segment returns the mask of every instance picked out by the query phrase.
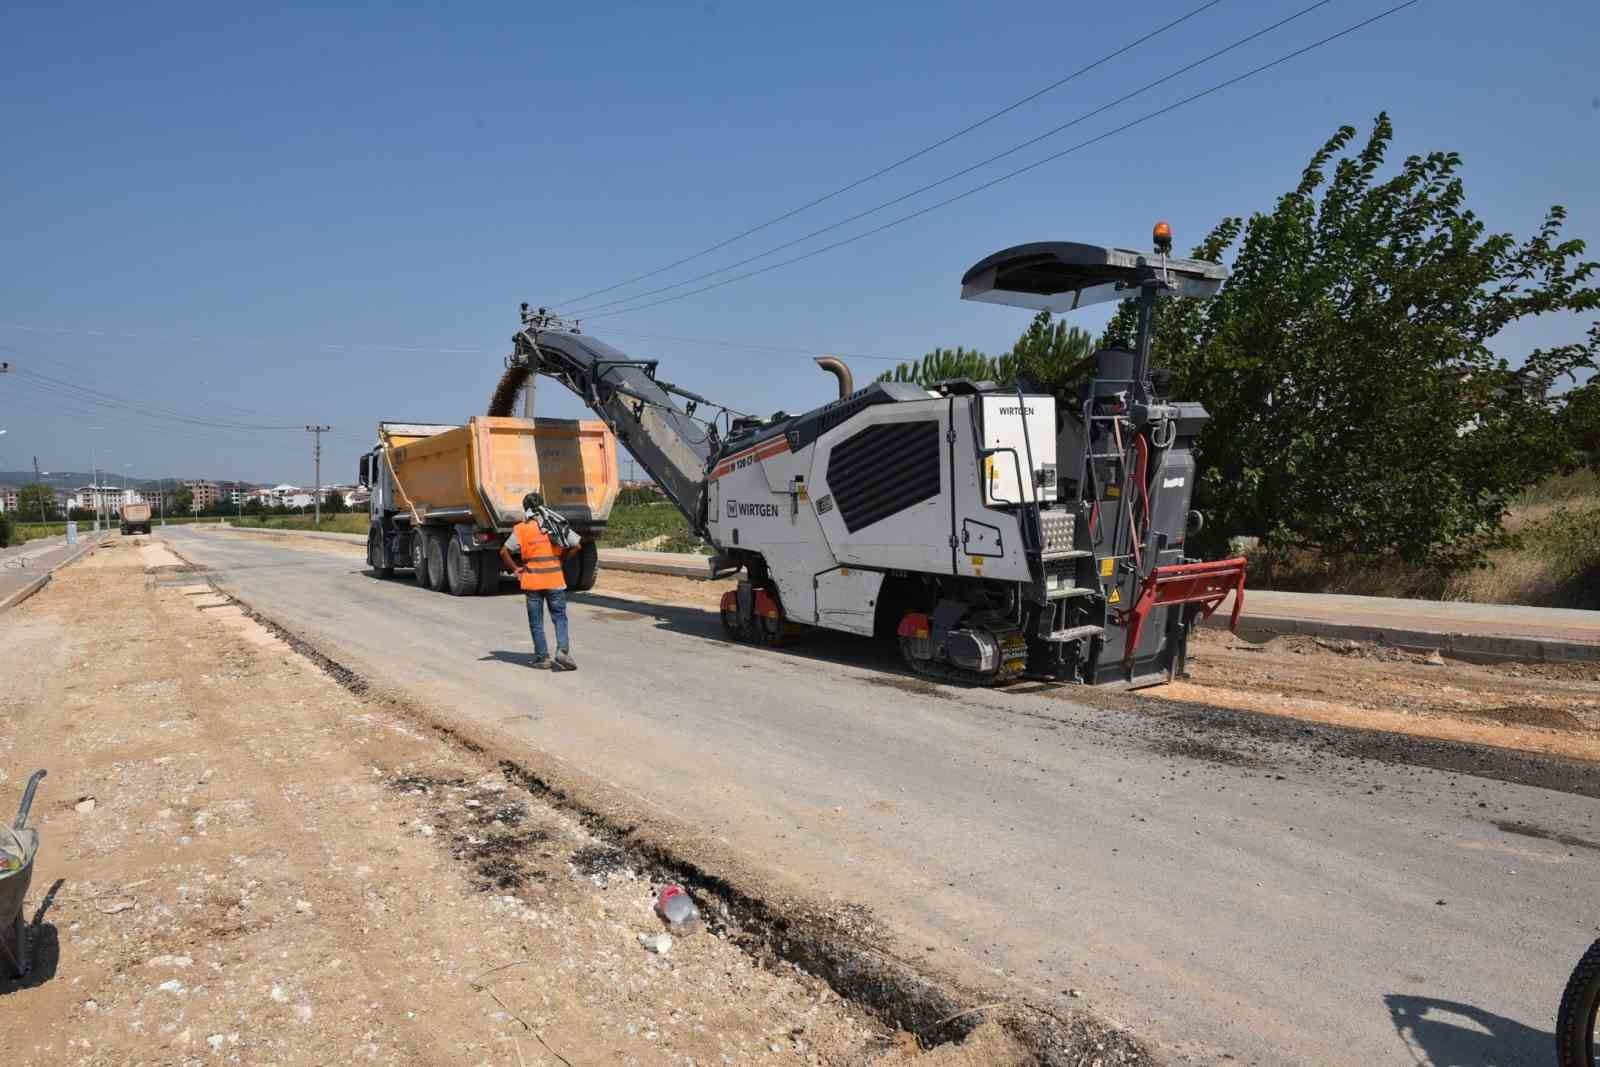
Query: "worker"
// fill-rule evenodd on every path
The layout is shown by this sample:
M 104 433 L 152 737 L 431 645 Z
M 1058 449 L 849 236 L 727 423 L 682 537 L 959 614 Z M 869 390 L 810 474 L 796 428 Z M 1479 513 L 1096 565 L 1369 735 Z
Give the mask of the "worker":
M 525 494 L 523 501 L 525 520 L 514 527 L 513 534 L 499 550 L 505 568 L 516 574 L 525 596 L 528 621 L 535 649 L 533 668 L 568 672 L 577 668 L 569 649 L 569 632 L 562 558 L 573 549 L 567 542 L 577 540 L 568 525 L 546 507 L 542 495 L 536 491 Z M 557 647 L 554 657 L 550 656 L 544 625 L 544 611 L 547 606 L 555 629 Z M 513 550 L 520 559 L 513 560 Z

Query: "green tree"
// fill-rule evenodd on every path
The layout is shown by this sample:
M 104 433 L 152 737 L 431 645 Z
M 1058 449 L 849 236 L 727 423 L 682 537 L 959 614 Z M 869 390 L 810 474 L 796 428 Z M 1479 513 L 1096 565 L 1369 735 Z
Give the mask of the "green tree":
M 1088 370 L 1091 357 L 1098 348 L 1094 335 L 1083 329 L 1060 322 L 1052 322 L 1051 312 L 1041 311 L 1035 317 L 1013 347 L 1010 354 L 1018 375 L 1028 380 L 1032 386 L 1047 392 L 1065 392 L 1068 386 Z
M 0 510 L 0 549 L 14 543 L 21 543 L 21 539 L 15 526 L 11 513 Z
M 1596 470 L 1600 470 L 1600 376 L 1596 376 L 1580 387 L 1571 390 L 1561 397 L 1561 414 L 1566 434 L 1582 462 Z M 1600 323 L 1591 328 L 1591 335 L 1600 330 Z
M 1214 552 L 1228 535 L 1257 534 L 1270 546 L 1316 547 L 1332 554 L 1397 554 L 1408 561 L 1455 564 L 1473 559 L 1497 537 L 1509 501 L 1522 489 L 1577 458 L 1571 429 L 1553 392 L 1563 378 L 1596 366 L 1600 330 L 1591 329 L 1585 341 L 1527 352 L 1515 367 L 1489 347 L 1506 327 L 1533 316 L 1600 308 L 1583 242 L 1560 237 L 1566 212 L 1555 205 L 1530 239 L 1490 231 L 1466 206 L 1458 155 L 1444 151 L 1407 157 L 1392 177 L 1379 177 L 1394 133 L 1387 115 L 1380 114 L 1360 152 L 1346 154 L 1357 131 L 1345 126 L 1314 155 L 1298 184 L 1267 213 L 1223 220 L 1195 251 L 1196 258 L 1218 259 L 1238 241 L 1232 276 L 1217 299 L 1163 301 L 1151 361 L 1175 371 L 1174 396 L 1203 401 L 1212 417 L 1199 443 L 1199 505 L 1209 513 L 1205 548 Z M 1106 335 L 1127 344 L 1134 314 L 1125 303 Z
M 334 514 L 347 513 L 349 509 L 342 494 L 337 492 L 327 494 L 322 504 L 322 514 Z
M 1016 363 L 1009 355 L 996 358 L 990 357 L 979 351 L 958 347 L 954 349 L 936 348 L 918 361 L 900 363 L 892 370 L 880 375 L 879 381 L 912 382 L 921 385 L 930 385 L 940 381 L 958 378 L 969 378 L 975 380 L 992 380 L 1008 383 L 1016 377 Z
M 193 494 L 191 488 L 181 485 L 177 485 L 172 492 L 168 504 L 168 510 L 175 515 L 189 515 L 193 510 Z
M 58 517 L 59 513 L 54 492 L 49 486 L 38 482 L 25 485 L 19 488 L 16 508 L 18 520 L 25 522 L 49 521 Z

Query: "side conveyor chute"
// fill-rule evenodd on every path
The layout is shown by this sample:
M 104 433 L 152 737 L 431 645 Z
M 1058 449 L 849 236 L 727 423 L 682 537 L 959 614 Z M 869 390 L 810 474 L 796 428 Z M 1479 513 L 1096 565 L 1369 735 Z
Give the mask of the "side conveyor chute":
M 560 381 L 588 405 L 607 425 L 682 512 L 695 532 L 704 535 L 703 488 L 708 461 L 715 444 L 711 431 L 684 412 L 654 377 L 655 362 L 634 360 L 598 339 L 564 330 L 529 327 L 514 336 L 515 349 L 508 363 L 513 367 L 522 366 Z

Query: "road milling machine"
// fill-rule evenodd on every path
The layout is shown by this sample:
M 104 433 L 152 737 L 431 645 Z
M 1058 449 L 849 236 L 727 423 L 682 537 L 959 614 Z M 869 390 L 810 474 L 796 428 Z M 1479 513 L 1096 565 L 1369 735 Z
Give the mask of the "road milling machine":
M 1153 312 L 1162 297 L 1212 297 L 1227 276 L 1218 264 L 1170 258 L 1170 230 L 1160 224 L 1154 254 L 1059 241 L 1000 250 L 973 266 L 962 279 L 962 298 L 1062 313 L 1104 301 L 1136 300 L 1139 324 L 1133 350 L 1105 349 L 1091 356 L 1076 395 L 1061 397 L 986 381 L 876 382 L 857 390 L 838 360 L 819 360 L 840 379 L 839 399 L 802 414 L 706 421 L 695 416 L 713 402 L 657 378 L 657 361 L 635 360 L 544 310 L 524 311 L 507 366 L 553 377 L 574 392 L 605 422 L 715 551 L 713 568 L 741 580 L 721 601 L 722 622 L 733 638 L 775 645 L 811 627 L 896 639 L 910 668 L 934 678 L 994 685 L 1026 676 L 1125 687 L 1158 684 L 1183 673 L 1189 628 L 1234 593 L 1234 625 L 1243 598 L 1244 559 L 1198 562 L 1185 557 L 1185 536 L 1201 519 L 1189 507 L 1196 474 L 1192 445 L 1208 416 L 1200 404 L 1172 399 L 1149 365 Z

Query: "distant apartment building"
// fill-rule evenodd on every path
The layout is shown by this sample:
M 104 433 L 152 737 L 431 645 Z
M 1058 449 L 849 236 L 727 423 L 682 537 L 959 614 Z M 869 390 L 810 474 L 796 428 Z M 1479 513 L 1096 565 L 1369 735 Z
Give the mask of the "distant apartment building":
M 142 490 L 108 485 L 87 485 L 70 492 L 57 491 L 57 503 L 61 508 L 97 512 L 119 517 L 123 504 L 143 503 L 146 499 Z
M 17 508 L 17 503 L 19 488 L 14 486 L 0 486 L 0 512 L 15 512 Z
M 222 497 L 219 487 L 215 482 L 201 480 L 187 480 L 180 483 L 191 492 L 192 507 L 193 511 L 203 511 L 215 506 Z

